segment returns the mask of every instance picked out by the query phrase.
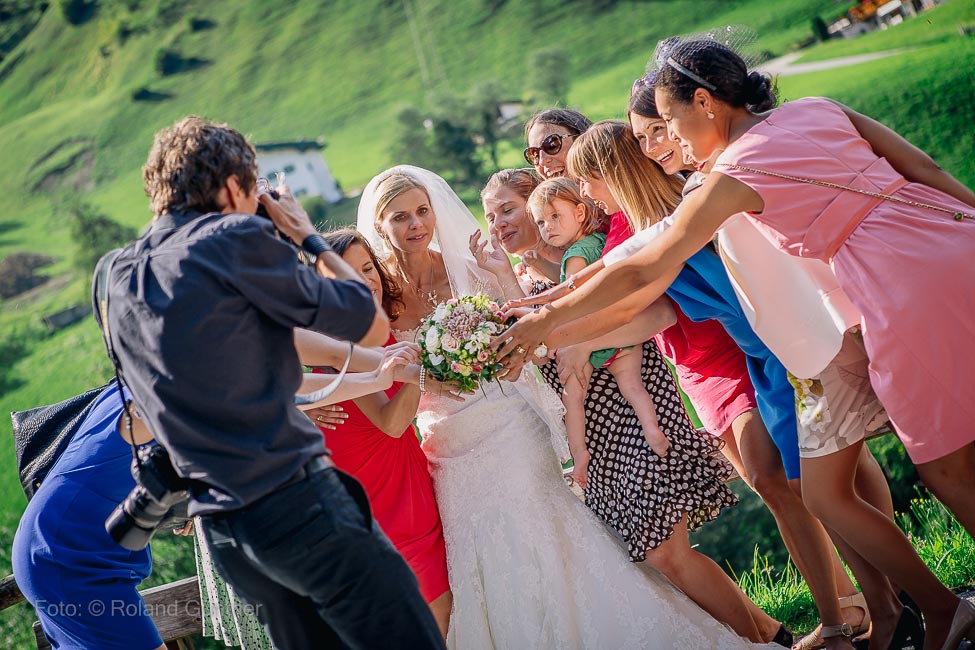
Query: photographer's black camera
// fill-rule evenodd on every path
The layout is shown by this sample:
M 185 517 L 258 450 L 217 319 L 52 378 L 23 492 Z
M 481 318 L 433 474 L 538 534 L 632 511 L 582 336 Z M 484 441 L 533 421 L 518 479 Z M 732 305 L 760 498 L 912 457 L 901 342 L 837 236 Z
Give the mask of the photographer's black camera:
M 168 452 L 161 446 L 157 444 L 138 448 L 139 461 L 133 459 L 132 472 L 137 484 L 105 521 L 105 528 L 112 538 L 123 547 L 133 551 L 145 548 L 155 531 L 163 527 L 174 528 L 186 522 L 186 503 L 188 496 L 188 481 L 177 474 L 170 460 Z
M 269 215 L 265 206 L 259 202 L 256 211 L 257 216 L 265 218 L 270 219 L 270 215 Z M 264 191 L 273 199 L 277 200 L 281 197 L 278 192 L 269 188 Z

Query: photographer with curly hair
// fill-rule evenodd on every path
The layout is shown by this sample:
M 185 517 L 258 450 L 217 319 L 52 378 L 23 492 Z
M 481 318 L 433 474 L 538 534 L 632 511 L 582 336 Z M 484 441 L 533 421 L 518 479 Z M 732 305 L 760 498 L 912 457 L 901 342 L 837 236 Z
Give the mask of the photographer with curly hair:
M 107 300 L 99 305 L 111 348 L 140 413 L 169 454 L 177 474 L 188 482 L 190 515 L 197 515 L 217 569 L 255 609 L 277 648 L 364 647 L 437 648 L 444 643 L 410 569 L 372 520 L 365 493 L 355 480 L 335 469 L 324 447 L 321 432 L 296 408 L 293 398 L 302 376 L 293 338 L 293 328 L 306 328 L 367 346 L 381 346 L 389 336 L 389 323 L 360 277 L 330 249 L 286 187 L 278 187 L 279 196 L 258 192 L 254 149 L 238 131 L 191 116 L 158 133 L 142 174 L 154 217 L 147 234 L 116 257 L 106 276 Z M 300 264 L 296 248 L 277 236 L 275 231 L 299 244 L 314 261 L 314 268 Z M 271 219 L 256 216 L 260 203 Z

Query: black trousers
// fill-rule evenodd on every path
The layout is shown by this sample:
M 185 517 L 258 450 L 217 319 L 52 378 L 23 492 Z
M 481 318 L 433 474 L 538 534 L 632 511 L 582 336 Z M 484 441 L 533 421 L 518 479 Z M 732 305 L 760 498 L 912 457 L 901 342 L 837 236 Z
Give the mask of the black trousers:
M 331 467 L 314 471 L 240 510 L 202 517 L 202 527 L 215 567 L 243 599 L 253 606 L 277 650 L 294 650 L 310 648 L 444 648 L 444 643 L 432 614 L 420 594 L 413 572 L 372 519 L 367 498 L 360 485 L 351 477 Z

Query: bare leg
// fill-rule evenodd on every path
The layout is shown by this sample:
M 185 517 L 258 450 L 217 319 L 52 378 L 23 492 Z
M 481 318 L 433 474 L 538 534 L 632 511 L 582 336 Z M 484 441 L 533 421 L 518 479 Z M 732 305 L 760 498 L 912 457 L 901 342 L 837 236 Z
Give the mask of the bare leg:
M 882 649 L 887 648 L 901 613 L 902 606 L 897 598 L 898 589 L 891 584 L 887 577 L 862 557 L 834 531 L 827 527 L 827 532 L 854 574 L 861 587 L 872 621 L 871 636 L 871 648 Z M 858 461 L 854 486 L 858 495 L 893 521 L 893 507 L 886 479 L 880 467 L 866 445 L 862 445 Z M 850 596 L 856 594 L 856 589 L 837 556 L 833 555 L 833 562 L 839 596 Z M 847 607 L 842 610 L 844 621 L 855 627 L 861 625 L 866 614 L 860 607 Z M 793 485 L 798 492 L 799 486 Z
M 762 642 L 763 639 L 746 603 L 750 601 L 731 579 L 709 558 L 691 548 L 687 538 L 686 515 L 675 527 L 673 535 L 659 546 L 648 553 L 647 561 L 668 578 L 692 600 L 717 620 L 727 624 L 738 634 L 754 642 Z M 780 624 L 773 622 L 775 630 Z
M 446 639 L 448 631 L 450 617 L 453 604 L 452 593 L 449 589 L 428 604 L 443 637 Z
M 721 451 L 725 457 L 735 469 L 739 476 L 747 485 L 746 473 L 733 430 L 729 428 L 719 437 L 725 443 Z M 763 641 L 769 641 L 777 634 L 780 624 L 769 617 L 751 600 L 747 599 L 746 603 L 750 614 L 758 629 Z
M 838 546 L 861 587 L 873 620 L 870 646 L 872 650 L 885 650 L 889 645 L 890 639 L 900 617 L 903 607 L 898 598 L 899 588 L 889 578 L 858 554 L 836 535 Z M 890 491 L 885 475 L 868 447 L 864 444 L 859 455 L 854 486 L 857 494 L 866 502 L 881 512 L 890 520 L 894 522 L 894 511 Z
M 887 479 L 877 461 L 866 444 L 863 444 L 858 461 L 854 486 L 858 495 L 877 509 L 886 515 L 889 520 L 894 521 L 894 509 Z
M 944 640 L 959 602 L 958 598 L 942 585 L 920 559 L 905 536 L 885 514 L 862 499 L 854 488 L 854 479 L 863 443 L 861 442 L 827 456 L 802 459 L 802 479 L 804 500 L 811 511 L 841 536 L 861 557 L 869 558 L 870 563 L 909 592 L 922 609 L 927 622 L 928 633 L 925 640 L 925 649 L 932 650 L 939 649 Z
M 975 498 L 971 495 L 975 494 L 975 444 L 970 444 L 937 460 L 916 465 L 920 477 L 927 488 L 948 508 L 970 536 L 975 537 Z
M 837 625 L 843 622 L 838 601 L 833 562 L 839 563 L 825 530 L 820 522 L 808 512 L 800 496 L 795 493 L 786 477 L 779 452 L 755 408 L 737 417 L 731 426 L 745 471 L 743 478 L 763 500 L 775 519 L 784 543 L 799 571 L 808 584 L 822 621 L 827 625 Z M 829 648 L 850 647 L 844 638 L 832 638 L 826 643 Z M 856 592 L 844 571 L 843 576 L 852 593 Z
M 633 409 L 641 423 L 648 444 L 654 452 L 661 456 L 665 454 L 670 445 L 669 441 L 664 433 L 660 430 L 654 403 L 641 377 L 642 355 L 642 347 L 633 348 L 620 350 L 608 368 L 614 377 L 622 395 Z
M 587 371 L 584 385 L 576 381 L 570 380 L 564 388 L 562 399 L 565 407 L 565 425 L 569 449 L 573 460 L 573 480 L 581 489 L 585 489 L 587 484 L 587 476 L 590 454 L 585 445 L 586 430 L 585 399 L 589 381 L 593 369 L 591 365 L 586 364 Z
M 725 443 L 721 450 L 726 459 L 733 467 L 740 478 L 754 491 L 754 488 L 746 477 L 747 475 L 734 432 L 730 427 L 718 437 Z

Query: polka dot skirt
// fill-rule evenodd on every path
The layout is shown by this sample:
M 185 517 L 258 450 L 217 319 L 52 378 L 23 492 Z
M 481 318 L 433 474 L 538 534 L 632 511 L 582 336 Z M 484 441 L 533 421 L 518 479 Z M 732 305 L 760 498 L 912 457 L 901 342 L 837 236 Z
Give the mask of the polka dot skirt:
M 631 561 L 643 561 L 646 554 L 671 536 L 674 527 L 686 513 L 690 530 L 716 518 L 722 509 L 737 504 L 737 499 L 725 484 L 734 471 L 720 452 L 723 441 L 696 431 L 690 423 L 671 374 L 655 344 L 651 340 L 643 345 L 642 377 L 655 404 L 660 426 L 672 444 L 664 459 L 654 453 L 646 443 L 638 417 L 621 394 L 611 373 L 603 368 L 593 372 L 585 405 L 587 424 L 586 445 L 591 454 L 585 498 L 586 505 L 608 524 L 618 531 L 626 543 Z M 557 392 L 561 393 L 556 364 L 551 362 L 541 368 L 542 375 Z

